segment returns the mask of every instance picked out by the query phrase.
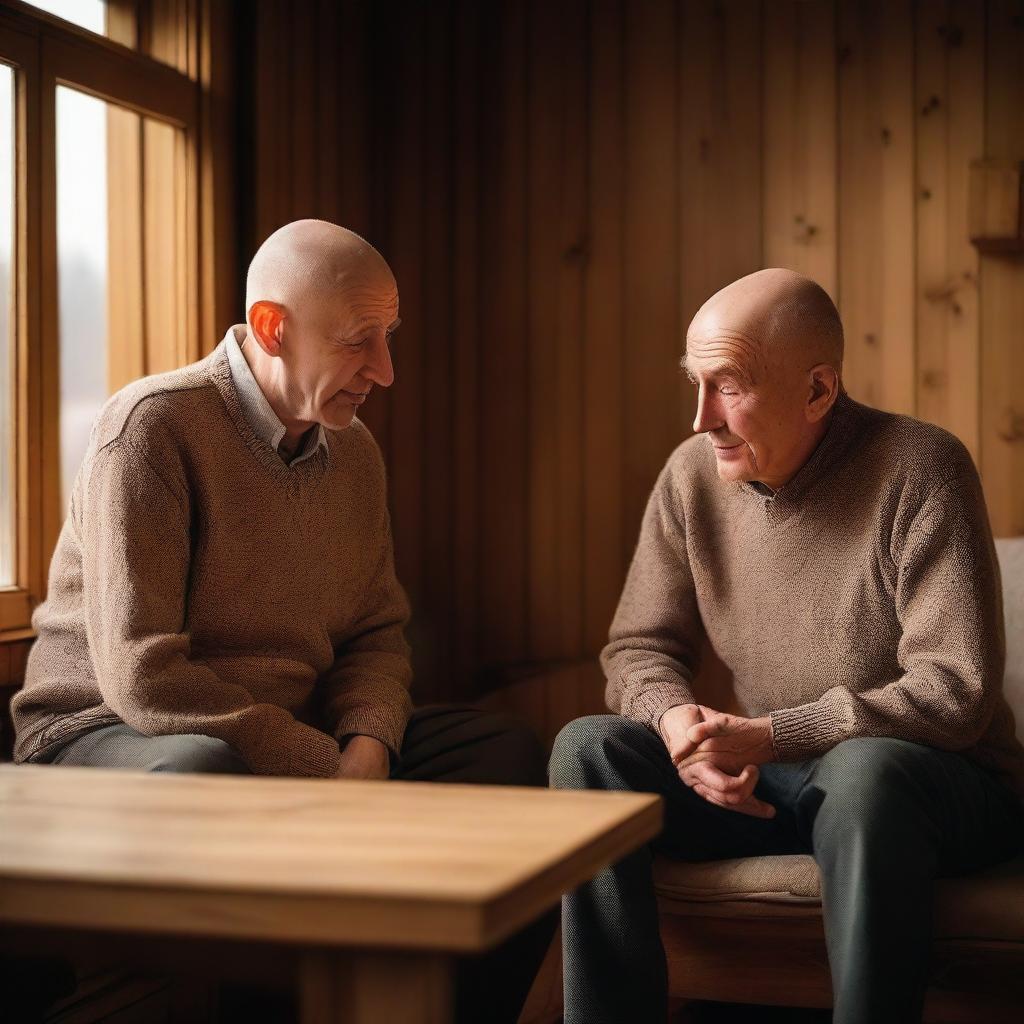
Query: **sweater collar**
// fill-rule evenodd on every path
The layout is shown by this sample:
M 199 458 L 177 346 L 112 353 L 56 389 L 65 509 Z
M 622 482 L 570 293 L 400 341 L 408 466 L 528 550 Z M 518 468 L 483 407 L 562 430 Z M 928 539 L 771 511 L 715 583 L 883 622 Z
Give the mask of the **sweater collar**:
M 844 392 L 840 392 L 831 412 L 828 428 L 809 458 L 791 479 L 782 487 L 774 491 L 759 482 L 743 482 L 740 486 L 747 492 L 756 496 L 768 506 L 788 505 L 799 502 L 803 497 L 821 478 L 827 474 L 839 458 L 844 454 L 860 423 L 862 406 L 853 400 Z

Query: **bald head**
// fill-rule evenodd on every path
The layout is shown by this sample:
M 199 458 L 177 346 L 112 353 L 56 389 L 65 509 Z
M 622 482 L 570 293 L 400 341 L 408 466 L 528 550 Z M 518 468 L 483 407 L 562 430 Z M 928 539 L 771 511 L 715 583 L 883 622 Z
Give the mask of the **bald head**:
M 823 362 L 841 371 L 844 341 L 840 317 L 832 300 L 822 287 L 812 280 L 790 270 L 773 267 L 744 276 L 712 295 L 697 312 L 687 333 L 687 344 L 708 341 L 716 337 L 727 338 L 747 354 L 751 375 L 762 374 L 774 366 L 799 364 L 802 370 Z
M 358 290 L 366 286 L 395 286 L 388 264 L 372 245 L 350 230 L 326 221 L 306 219 L 286 224 L 268 237 L 260 247 L 250 263 L 246 285 L 246 311 L 251 310 L 254 303 L 262 301 L 275 303 L 291 312 L 304 303 L 330 300 L 349 290 Z
M 743 277 L 714 294 L 695 315 L 688 332 L 683 367 L 699 389 L 694 431 L 707 434 L 713 449 L 720 478 L 732 481 L 758 481 L 771 488 L 783 487 L 806 461 L 826 431 L 833 406 L 841 390 L 840 375 L 843 353 L 843 333 L 837 310 L 826 292 L 815 282 L 787 269 L 767 269 Z

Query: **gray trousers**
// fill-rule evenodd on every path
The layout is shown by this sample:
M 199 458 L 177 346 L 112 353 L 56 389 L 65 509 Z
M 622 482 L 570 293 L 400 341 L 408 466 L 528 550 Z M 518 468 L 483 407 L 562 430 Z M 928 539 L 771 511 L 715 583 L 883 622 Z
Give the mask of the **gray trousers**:
M 546 786 L 544 749 L 529 728 L 511 716 L 483 712 L 466 704 L 416 708 L 407 726 L 398 762 L 393 767 L 391 777 L 399 780 Z M 250 774 L 240 755 L 224 741 L 201 735 L 144 736 L 121 722 L 81 735 L 48 755 L 53 764 L 157 771 Z M 515 1023 L 557 926 L 558 911 L 552 911 L 484 956 L 460 958 L 455 986 L 456 1020 L 467 1023 L 485 1021 Z
M 663 1024 L 667 1014 L 667 972 L 652 878 L 653 852 L 683 861 L 801 853 L 813 853 L 821 873 L 824 924 L 833 988 L 833 1024 L 907 1024 L 920 1020 L 927 981 L 932 929 L 933 882 L 936 877 L 965 874 L 1024 852 L 1024 808 L 1008 787 L 962 755 L 896 739 L 868 738 L 844 741 L 820 758 L 790 764 L 763 764 L 755 795 L 776 807 L 775 819 L 759 819 L 707 803 L 680 780 L 662 741 L 648 729 L 616 714 L 581 718 L 567 725 L 556 739 L 550 763 L 551 784 L 557 788 L 625 790 L 658 793 L 665 799 L 665 826 L 660 837 L 563 898 L 564 1024 Z

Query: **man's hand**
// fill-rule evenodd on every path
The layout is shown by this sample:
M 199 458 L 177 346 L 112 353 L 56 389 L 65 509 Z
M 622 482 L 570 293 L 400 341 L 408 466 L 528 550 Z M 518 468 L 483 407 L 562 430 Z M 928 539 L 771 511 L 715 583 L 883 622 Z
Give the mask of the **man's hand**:
M 377 780 L 388 779 L 390 772 L 390 761 L 388 747 L 376 738 L 364 735 L 355 735 L 350 738 L 341 752 L 341 758 L 336 777 L 351 779 L 373 779 Z
M 750 720 L 722 714 L 702 705 L 688 704 L 674 707 L 665 712 L 659 721 L 659 731 L 682 781 L 707 801 L 731 810 L 762 818 L 772 818 L 775 813 L 774 807 L 754 797 L 753 792 L 759 778 L 758 764 L 773 759 L 770 719 Z M 724 742 L 743 750 L 743 743 L 756 738 L 756 730 L 741 731 L 742 741 L 731 740 L 724 718 L 730 722 L 755 723 L 766 722 L 768 727 L 768 751 L 765 757 L 763 747 L 755 745 L 751 752 L 754 756 L 744 761 L 742 754 L 732 750 L 722 752 L 723 761 L 728 760 L 729 768 L 718 762 L 719 753 L 708 748 L 709 744 Z
M 763 764 L 775 759 L 771 717 L 752 719 L 723 713 L 698 705 L 702 717 L 687 730 L 686 739 L 696 748 L 681 761 L 680 767 L 699 762 L 709 762 L 723 771 L 737 776 L 746 766 Z

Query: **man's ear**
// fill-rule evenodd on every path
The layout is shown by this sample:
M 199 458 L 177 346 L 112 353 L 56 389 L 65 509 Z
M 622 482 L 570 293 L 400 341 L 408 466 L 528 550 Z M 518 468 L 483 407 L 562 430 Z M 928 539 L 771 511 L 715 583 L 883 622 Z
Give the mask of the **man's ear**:
M 263 300 L 253 303 L 248 312 L 248 320 L 254 335 L 260 345 L 269 356 L 280 356 L 285 316 L 284 310 L 279 304 Z
M 838 395 L 840 386 L 840 378 L 835 368 L 828 364 L 820 364 L 815 366 L 809 371 L 810 383 L 810 390 L 806 410 L 806 414 L 809 422 L 818 422 L 827 414 L 834 404 Z

